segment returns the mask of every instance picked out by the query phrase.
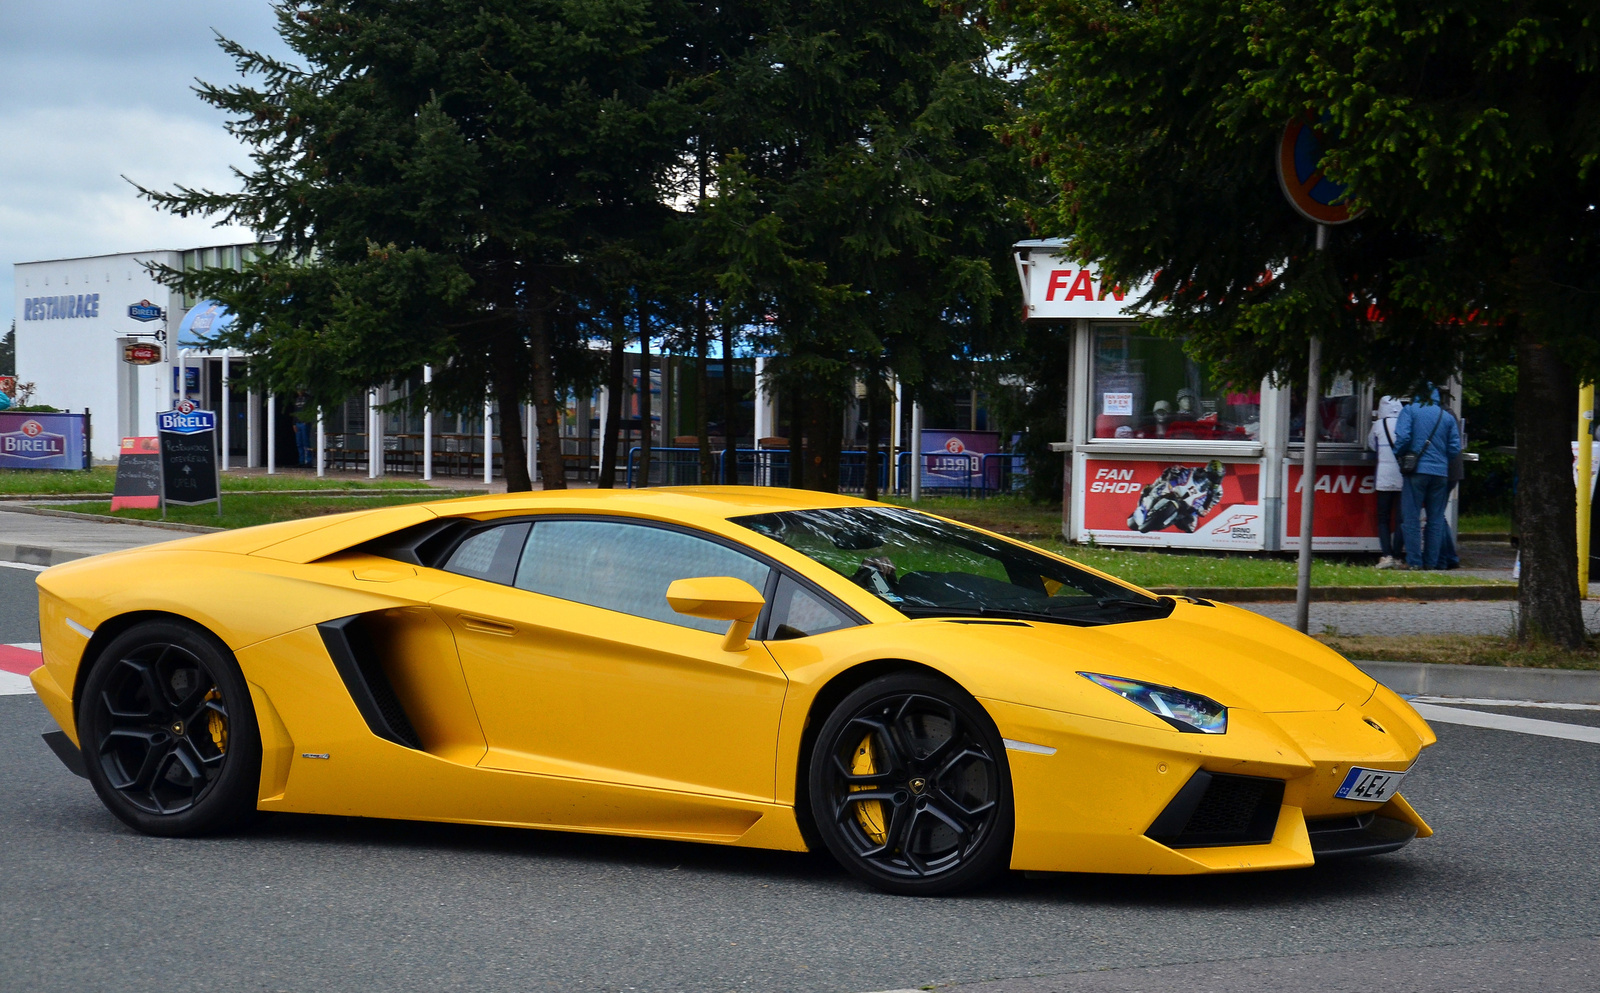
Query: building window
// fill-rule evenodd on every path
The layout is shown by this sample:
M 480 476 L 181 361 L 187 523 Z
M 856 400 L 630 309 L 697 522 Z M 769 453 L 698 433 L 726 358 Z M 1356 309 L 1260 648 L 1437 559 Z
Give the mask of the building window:
M 1349 373 L 1337 374 L 1327 388 L 1319 405 L 1321 423 L 1318 436 L 1319 443 L 1354 444 L 1364 441 L 1360 420 L 1360 391 L 1355 386 Z M 1305 394 L 1303 385 L 1291 389 L 1289 440 L 1291 444 L 1303 444 L 1305 439 Z
M 1259 441 L 1261 400 L 1259 383 L 1241 389 L 1219 381 L 1207 366 L 1185 355 L 1181 342 L 1141 334 L 1131 325 L 1100 325 L 1092 329 L 1092 383 L 1089 414 L 1090 436 L 1097 439 L 1143 439 Z

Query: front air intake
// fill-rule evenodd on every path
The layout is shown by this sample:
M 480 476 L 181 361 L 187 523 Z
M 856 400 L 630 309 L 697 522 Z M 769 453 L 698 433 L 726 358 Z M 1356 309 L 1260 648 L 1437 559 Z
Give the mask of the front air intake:
M 1146 836 L 1168 847 L 1185 848 L 1265 844 L 1270 842 L 1275 830 L 1284 791 L 1283 780 L 1212 773 L 1200 769 L 1190 779 L 1146 831 Z

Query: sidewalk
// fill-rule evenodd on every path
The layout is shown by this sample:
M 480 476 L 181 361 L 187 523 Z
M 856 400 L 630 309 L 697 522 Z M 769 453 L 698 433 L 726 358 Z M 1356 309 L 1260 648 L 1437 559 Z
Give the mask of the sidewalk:
M 45 566 L 54 565 L 82 557 L 183 538 L 195 532 L 190 530 L 107 522 L 75 520 L 70 518 L 24 513 L 0 506 L 0 560 Z

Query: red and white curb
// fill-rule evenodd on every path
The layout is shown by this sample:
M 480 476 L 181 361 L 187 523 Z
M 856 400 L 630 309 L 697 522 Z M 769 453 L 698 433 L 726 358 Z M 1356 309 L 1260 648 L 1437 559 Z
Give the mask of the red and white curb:
M 0 645 L 0 695 L 12 695 L 33 694 L 34 690 L 28 675 L 42 664 L 41 646 L 35 642 L 23 644 Z

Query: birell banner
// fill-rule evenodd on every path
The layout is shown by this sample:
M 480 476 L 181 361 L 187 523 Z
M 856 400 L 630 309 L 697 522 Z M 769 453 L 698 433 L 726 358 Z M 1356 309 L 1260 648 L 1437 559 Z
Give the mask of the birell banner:
M 1265 534 L 1260 497 L 1260 467 L 1257 461 L 1233 462 L 1218 460 L 1142 460 L 1085 458 L 1081 475 L 1081 508 L 1078 540 L 1117 545 L 1254 550 L 1264 548 Z
M 87 467 L 85 414 L 13 412 L 0 412 L 0 468 L 26 469 L 81 470 Z
M 185 398 L 175 408 L 158 414 L 159 453 L 163 504 L 190 505 L 216 501 L 221 514 L 219 470 L 216 442 L 216 414 L 198 407 Z
M 923 460 L 921 485 L 924 489 L 983 488 L 985 467 L 982 455 L 999 453 L 999 432 L 923 430 L 922 435 Z M 988 469 L 992 486 L 998 485 L 999 467 L 996 460 L 991 459 Z
M 1318 465 L 1315 493 L 1313 550 L 1376 551 L 1380 548 L 1377 536 L 1375 463 L 1343 465 Z M 1303 490 L 1303 466 L 1296 461 L 1285 465 L 1285 478 L 1282 547 L 1286 550 L 1298 550 L 1300 546 L 1300 509 Z

